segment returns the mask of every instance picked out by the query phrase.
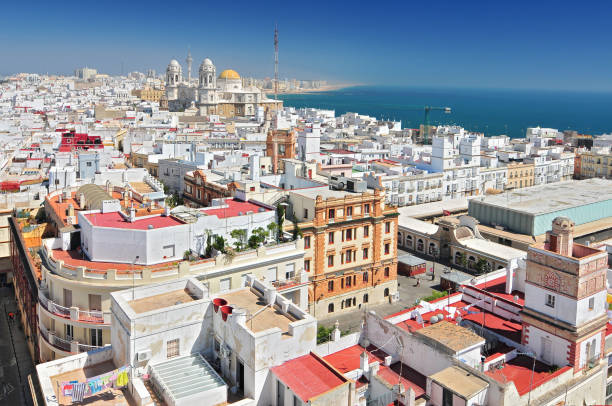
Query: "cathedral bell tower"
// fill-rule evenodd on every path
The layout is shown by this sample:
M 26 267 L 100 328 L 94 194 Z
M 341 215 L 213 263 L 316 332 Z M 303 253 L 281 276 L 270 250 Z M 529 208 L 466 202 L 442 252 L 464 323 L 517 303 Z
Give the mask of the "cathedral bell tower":
M 217 105 L 218 101 L 216 79 L 216 68 L 210 59 L 206 57 L 200 66 L 199 71 L 199 89 L 198 104 L 199 115 L 204 115 L 217 114 Z

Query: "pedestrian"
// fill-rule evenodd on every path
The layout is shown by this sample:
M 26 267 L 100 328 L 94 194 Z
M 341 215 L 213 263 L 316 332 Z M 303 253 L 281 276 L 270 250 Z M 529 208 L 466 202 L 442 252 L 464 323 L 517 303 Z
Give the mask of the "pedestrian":
M 434 281 L 435 277 L 435 271 L 432 271 L 431 277 L 431 281 Z
M 16 313 L 10 312 L 8 314 L 9 320 L 12 324 L 14 322 L 15 314 Z
M 417 277 L 417 281 L 415 287 L 419 287 L 420 285 L 420 278 Z

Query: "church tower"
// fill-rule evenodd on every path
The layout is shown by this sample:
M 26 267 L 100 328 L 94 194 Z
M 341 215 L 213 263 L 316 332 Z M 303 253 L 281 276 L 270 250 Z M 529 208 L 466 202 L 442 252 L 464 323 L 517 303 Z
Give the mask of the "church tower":
M 525 287 L 525 301 L 522 317 L 523 322 L 522 343 L 535 353 L 538 359 L 550 365 L 564 366 L 569 365 L 574 367 L 574 372 L 597 365 L 604 355 L 605 333 L 607 318 L 606 298 L 607 294 L 606 274 L 607 270 L 607 253 L 573 242 L 574 223 L 567 217 L 557 217 L 553 221 L 545 243 L 531 246 L 528 251 Z
M 177 61 L 173 59 L 169 64 L 166 70 L 166 93 L 168 100 L 174 100 L 178 99 L 178 86 L 182 81 L 182 69 L 180 65 Z
M 198 105 L 199 115 L 217 114 L 217 105 L 218 101 L 216 81 L 216 69 L 210 58 L 205 58 L 199 69 L 199 86 Z

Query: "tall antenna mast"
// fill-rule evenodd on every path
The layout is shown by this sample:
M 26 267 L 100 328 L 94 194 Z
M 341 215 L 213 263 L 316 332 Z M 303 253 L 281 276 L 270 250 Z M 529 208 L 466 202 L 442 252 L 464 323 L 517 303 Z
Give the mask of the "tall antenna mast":
M 274 74 L 274 88 L 275 100 L 277 100 L 278 96 L 278 31 L 277 26 L 275 23 L 274 40 L 275 57 Z

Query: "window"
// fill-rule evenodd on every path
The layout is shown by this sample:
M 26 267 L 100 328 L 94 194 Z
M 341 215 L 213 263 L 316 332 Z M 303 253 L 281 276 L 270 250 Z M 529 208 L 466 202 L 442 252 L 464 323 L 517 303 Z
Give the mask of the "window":
M 329 219 L 334 219 L 335 217 L 335 209 L 329 209 L 328 216 Z
M 72 291 L 64 288 L 63 291 L 63 299 L 64 307 L 70 308 L 71 306 L 72 308 Z
M 329 255 L 328 258 L 328 267 L 333 267 L 334 265 L 334 257 L 333 255 Z
M 369 237 L 369 226 L 365 225 L 367 226 L 364 226 L 364 230 L 363 235 L 365 237 Z
M 353 210 L 354 209 L 350 206 L 346 208 L 346 216 L 352 216 Z
M 351 241 L 352 239 L 352 231 L 354 230 L 350 229 L 347 229 L 345 232 L 345 237 L 347 241 Z
M 98 346 L 98 347 L 103 345 L 102 340 L 102 330 L 100 329 L 90 329 L 90 333 L 91 343 L 92 346 Z
M 369 299 L 369 297 L 367 293 L 363 295 L 363 303 L 368 303 Z
M 347 307 L 347 308 L 351 307 L 352 300 L 349 298 L 347 299 L 345 299 L 345 307 Z
M 370 212 L 370 206 L 369 204 L 365 204 L 364 207 L 364 212 L 367 216 Z
M 310 272 L 310 261 L 309 259 L 304 261 L 304 268 L 306 272 Z
M 390 252 L 390 244 L 388 243 L 387 242 L 384 246 L 384 251 L 385 255 L 389 254 Z
M 368 259 L 368 248 L 363 248 L 363 258 L 364 260 Z
M 311 245 L 311 237 L 309 236 L 305 236 L 304 239 L 304 247 L 305 249 L 309 249 Z
M 596 298 L 592 297 L 589 300 L 589 310 L 593 310 L 594 308 L 594 299 Z
M 334 311 L 334 304 L 332 303 L 331 302 L 328 306 L 328 313 L 333 313 Z
M 304 218 L 306 218 L 307 220 L 308 216 L 308 209 L 304 209 Z
M 555 296 L 548 294 L 546 294 L 546 300 L 545 304 L 550 307 L 553 308 L 555 307 Z
M 352 286 L 352 280 L 351 276 L 348 276 L 346 279 L 346 284 L 345 284 L 347 288 Z
M 390 272 L 390 268 L 389 267 L 385 267 L 384 270 L 384 275 L 385 277 L 389 277 Z
M 92 162 L 87 162 L 86 165 L 87 167 L 91 167 L 92 166 Z
M 175 340 L 171 340 L 167 341 L 167 359 L 168 359 L 179 356 L 179 339 L 173 339 Z
M 384 293 L 384 297 L 388 297 L 389 295 L 389 288 L 385 288 Z
M 364 272 L 362 275 L 362 279 L 364 283 L 367 283 L 369 278 L 369 276 L 368 272 Z
M 344 278 L 341 278 L 341 289 L 344 289 L 345 283 Z
M 92 311 L 101 311 L 101 295 L 95 294 L 89 294 L 88 296 L 89 306 L 89 310 Z
M 70 341 L 72 341 L 74 337 L 74 330 L 73 326 L 69 324 L 65 324 L 65 340 Z
M 332 280 L 330 281 L 328 281 L 328 291 L 331 292 L 334 290 L 334 281 Z
M 346 261 L 347 263 L 351 263 L 352 261 L 352 251 L 348 250 L 350 251 L 346 251 Z
M 334 234 L 336 233 L 332 232 L 329 232 L 328 237 L 328 242 L 329 244 L 333 244 L 334 242 Z
M 231 278 L 225 278 L 220 280 L 220 292 L 222 292 L 229 291 L 231 288 Z
M 385 225 L 385 233 L 390 233 L 391 229 L 391 224 L 390 222 L 386 222 Z

